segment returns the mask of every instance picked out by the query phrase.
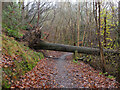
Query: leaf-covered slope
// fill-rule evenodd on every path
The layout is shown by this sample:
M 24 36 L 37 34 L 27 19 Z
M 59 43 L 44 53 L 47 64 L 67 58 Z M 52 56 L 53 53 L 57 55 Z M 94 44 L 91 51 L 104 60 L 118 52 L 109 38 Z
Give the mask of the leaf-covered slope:
M 44 58 L 42 53 L 39 53 L 32 50 L 20 43 L 14 40 L 14 38 L 10 37 L 7 36 L 3 34 L 2 37 L 2 59 L 3 77 L 2 84 L 3 82 L 3 87 L 8 88 L 9 88 L 12 83 L 14 83 L 14 81 L 18 80 L 20 76 L 25 74 L 28 71 L 32 70 L 32 69 L 37 63 L 40 59 Z

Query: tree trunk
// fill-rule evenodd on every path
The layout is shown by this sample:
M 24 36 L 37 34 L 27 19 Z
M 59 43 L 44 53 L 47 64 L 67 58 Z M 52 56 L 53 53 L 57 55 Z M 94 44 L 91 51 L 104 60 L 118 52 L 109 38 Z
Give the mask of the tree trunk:
M 98 34 L 99 44 L 100 54 L 102 67 L 103 73 L 105 73 L 105 63 L 104 56 L 103 49 L 102 45 L 101 40 L 100 27 L 100 2 L 98 2 L 99 12 L 99 23 Z
M 40 26 L 39 25 L 40 13 L 39 12 L 40 0 L 38 0 L 38 15 L 37 22 L 37 26 L 36 27 Z
M 77 19 L 77 46 L 79 46 L 79 40 L 80 36 L 79 38 L 80 34 L 80 3 L 79 1 L 78 7 L 78 11 L 77 14 L 78 12 Z
M 107 14 L 104 18 L 105 27 L 104 28 L 104 47 L 108 46 L 107 45 L 106 38 L 106 18 Z
M 84 31 L 82 43 L 82 46 L 84 46 L 85 38 L 86 31 Z
M 99 48 L 95 48 L 83 47 L 73 46 L 69 45 L 59 44 L 49 43 L 41 40 L 34 43 L 32 43 L 31 42 L 30 47 L 36 50 L 42 49 L 45 50 L 51 50 L 58 51 L 69 52 L 73 52 L 74 53 L 77 49 L 78 53 L 89 54 L 96 55 L 100 55 L 100 51 Z M 110 49 L 105 50 L 104 48 L 103 53 L 106 54 L 107 53 L 111 53 L 118 54 L 118 52 L 114 50 L 108 50 Z
M 25 19 L 24 21 L 25 15 L 24 4 L 24 0 L 23 1 L 22 3 L 21 1 L 22 5 L 22 22 L 24 23 L 22 23 L 24 26 Z
M 120 53 L 120 2 L 119 0 L 118 7 L 118 21 L 119 19 L 118 23 L 119 21 L 118 28 L 118 38 L 119 50 Z M 117 79 L 119 83 L 120 81 L 120 59 L 118 57 L 118 74 Z

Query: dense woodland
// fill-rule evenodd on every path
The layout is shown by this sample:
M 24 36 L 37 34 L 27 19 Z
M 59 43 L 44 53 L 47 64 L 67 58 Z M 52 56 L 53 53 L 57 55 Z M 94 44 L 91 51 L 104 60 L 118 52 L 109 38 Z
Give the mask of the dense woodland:
M 88 64 L 95 69 L 102 72 L 98 74 L 102 74 L 111 79 L 115 78 L 116 81 L 120 82 L 120 60 L 119 56 L 120 38 L 120 2 L 115 1 L 111 2 L 104 2 L 106 1 L 96 2 L 93 0 L 93 2 L 68 2 L 70 1 L 62 2 L 41 2 L 40 0 L 36 1 L 27 2 L 23 0 L 22 2 L 2 2 L 2 30 L 3 54 L 2 52 L 3 63 L 2 68 L 3 66 L 3 88 L 10 88 L 14 84 L 16 84 L 12 82 L 19 80 L 19 76 L 23 75 L 34 68 L 39 60 L 47 56 L 43 54 L 49 51 L 40 52 L 44 49 L 49 50 L 68 52 L 73 52 L 71 59 L 76 65 L 80 61 L 85 62 L 83 63 Z M 14 67 L 16 70 L 11 66 L 8 71 L 9 64 L 6 64 L 6 62 L 10 61 L 10 64 L 13 60 L 15 63 L 14 65 L 18 65 L 17 59 L 22 59 L 23 62 L 21 63 L 20 67 Z M 22 70 L 26 70 L 23 74 L 19 73 L 20 68 Z M 28 66 L 21 66 L 26 65 L 27 62 Z M 36 63 L 33 66 L 32 63 Z M 16 49 L 20 48 L 20 50 Z M 96 88 L 97 87 L 91 87 Z

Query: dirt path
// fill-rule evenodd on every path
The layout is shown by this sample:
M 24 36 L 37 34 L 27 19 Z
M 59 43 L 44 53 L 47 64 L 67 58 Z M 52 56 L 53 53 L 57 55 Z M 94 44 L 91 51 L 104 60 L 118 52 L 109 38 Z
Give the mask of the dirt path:
M 72 54 L 73 53 L 68 53 L 63 55 L 57 60 L 56 64 L 55 62 L 55 67 L 57 71 L 57 73 L 58 74 L 54 75 L 55 84 L 54 82 L 54 87 L 61 88 L 97 88 L 101 87 L 106 88 L 112 88 L 117 87 L 117 85 L 115 79 L 110 79 L 106 77 L 103 75 L 98 74 L 101 72 L 94 70 L 90 65 L 83 63 L 85 62 L 79 61 L 78 63 L 80 64 L 75 63 L 74 64 L 72 60 L 66 60 L 67 55 L 68 56 L 71 56 Z
M 56 74 L 54 79 L 56 80 L 56 87 L 60 88 L 62 87 L 71 88 L 76 86 L 74 85 L 73 85 L 71 77 L 69 80 L 70 75 L 68 73 L 67 68 L 66 70 L 67 62 L 65 61 L 65 57 L 72 54 L 73 53 L 68 53 L 64 55 L 63 55 L 58 59 L 56 64 L 55 65 L 56 68 L 58 73 L 57 72 L 57 76 Z
M 47 58 L 43 59 L 39 61 L 37 65 L 30 71 L 28 72 L 23 76 L 21 76 L 21 79 L 13 84 L 11 87 L 13 88 L 15 87 L 22 88 L 26 88 L 30 87 L 35 88 L 102 88 L 117 88 L 119 84 L 114 78 L 107 78 L 104 74 L 100 74 L 100 71 L 98 71 L 93 68 L 89 65 L 84 63 L 85 62 L 79 61 L 76 63 L 73 62 L 72 58 L 68 57 L 71 56 L 71 53 L 67 53 L 51 51 L 48 55 L 59 59 Z M 67 56 L 67 60 L 66 58 Z

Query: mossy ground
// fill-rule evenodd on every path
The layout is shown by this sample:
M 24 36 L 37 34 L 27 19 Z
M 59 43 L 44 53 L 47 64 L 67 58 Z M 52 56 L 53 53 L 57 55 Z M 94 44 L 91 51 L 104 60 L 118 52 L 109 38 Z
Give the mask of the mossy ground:
M 3 74 L 2 78 L 3 76 L 2 81 L 2 87 L 9 88 L 11 84 L 18 80 L 19 80 L 20 76 L 25 74 L 28 71 L 32 70 L 35 65 L 36 65 L 38 61 L 44 58 L 43 54 L 40 52 L 36 52 L 30 49 L 29 47 L 25 46 L 19 42 L 16 41 L 16 39 L 15 41 L 13 37 L 9 37 L 3 34 L 2 37 L 2 69 L 3 71 L 2 76 Z

